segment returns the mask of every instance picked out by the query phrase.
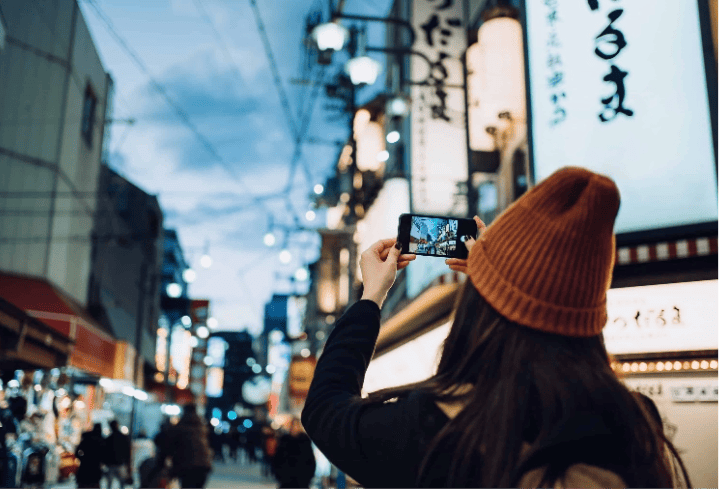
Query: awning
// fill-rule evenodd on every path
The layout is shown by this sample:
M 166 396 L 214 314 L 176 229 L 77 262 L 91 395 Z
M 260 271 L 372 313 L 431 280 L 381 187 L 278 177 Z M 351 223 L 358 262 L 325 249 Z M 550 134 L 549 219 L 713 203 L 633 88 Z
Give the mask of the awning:
M 0 370 L 29 369 L 48 369 L 65 365 L 72 349 L 72 341 L 44 323 L 30 316 L 24 311 L 11 303 L 0 298 Z
M 62 337 L 74 343 L 68 364 L 82 370 L 102 376 L 113 377 L 115 357 L 115 339 L 104 331 L 78 303 L 44 279 L 0 273 L 0 297 L 39 321 L 48 326 Z

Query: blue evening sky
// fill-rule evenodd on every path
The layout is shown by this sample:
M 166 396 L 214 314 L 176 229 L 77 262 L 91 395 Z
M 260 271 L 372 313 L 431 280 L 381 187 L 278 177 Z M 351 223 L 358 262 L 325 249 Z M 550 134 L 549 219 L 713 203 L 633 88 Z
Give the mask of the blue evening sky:
M 294 212 L 303 227 L 316 228 L 325 225 L 321 211 L 313 222 L 305 220 L 313 187 L 332 173 L 339 149 L 328 145 L 303 144 L 295 173 L 289 170 L 296 144 L 280 100 L 250 0 L 80 0 L 80 5 L 105 68 L 116 83 L 112 119 L 136 118 L 137 122 L 131 126 L 118 121 L 111 128 L 109 165 L 147 192 L 158 195 L 165 217 L 165 227 L 177 229 L 186 257 L 198 274 L 190 289 L 190 297 L 211 299 L 211 314 L 218 320 L 220 329 L 247 329 L 254 334 L 261 332 L 264 306 L 273 293 L 304 292 L 308 285 L 289 281 L 296 269 L 317 260 L 319 239 L 315 232 L 281 232 L 281 228 L 295 228 Z M 294 78 L 329 79 L 342 67 L 339 59 L 324 71 L 316 65 L 304 63 L 303 42 L 306 15 L 314 11 L 327 16 L 329 0 L 256 0 L 296 126 L 300 126 L 300 116 L 311 108 L 307 136 L 316 140 L 345 140 L 348 135 L 348 117 L 326 107 L 332 102 L 321 88 L 313 105 L 312 86 L 290 83 Z M 390 0 L 346 0 L 343 12 L 386 17 Z M 158 85 L 185 115 L 209 146 L 194 134 L 159 91 Z M 372 25 L 369 32 L 370 45 L 384 44 L 382 25 Z M 263 245 L 263 236 L 274 223 L 278 240 L 272 249 Z M 380 83 L 361 90 L 358 102 L 366 101 L 383 88 Z M 214 263 L 208 270 L 201 267 L 198 260 L 207 246 Z M 286 265 L 278 260 L 283 245 L 292 252 L 292 262 Z M 148 71 L 143 71 L 121 43 L 125 43 Z M 108 20 L 120 40 L 110 31 Z

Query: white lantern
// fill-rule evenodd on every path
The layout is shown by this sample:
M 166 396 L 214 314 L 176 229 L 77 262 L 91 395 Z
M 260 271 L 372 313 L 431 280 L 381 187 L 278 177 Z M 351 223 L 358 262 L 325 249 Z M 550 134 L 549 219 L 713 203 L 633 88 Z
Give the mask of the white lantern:
M 317 45 L 318 49 L 322 51 L 330 50 L 337 51 L 341 50 L 349 37 L 349 33 L 347 29 L 335 22 L 330 22 L 316 26 L 312 32 L 312 37 Z
M 378 157 L 385 149 L 385 139 L 383 127 L 377 122 L 368 122 L 364 130 L 360 134 L 356 134 L 357 146 L 357 168 L 361 171 L 378 171 L 381 167 L 382 162 Z
M 489 126 L 501 131 L 506 128 L 510 121 L 497 117 L 502 112 L 509 112 L 512 119 L 524 122 L 526 118 L 526 105 L 522 31 L 521 24 L 515 19 L 507 17 L 500 17 L 485 22 L 480 28 L 478 34 L 478 42 L 469 47 L 467 51 L 468 90 L 469 108 L 468 118 L 470 137 L 470 149 L 477 151 L 496 151 L 495 139 L 486 131 Z
M 372 85 L 376 80 L 379 75 L 381 67 L 379 62 L 368 56 L 360 56 L 349 60 L 345 65 L 345 69 L 351 80 L 354 85 L 359 85 L 363 84 Z

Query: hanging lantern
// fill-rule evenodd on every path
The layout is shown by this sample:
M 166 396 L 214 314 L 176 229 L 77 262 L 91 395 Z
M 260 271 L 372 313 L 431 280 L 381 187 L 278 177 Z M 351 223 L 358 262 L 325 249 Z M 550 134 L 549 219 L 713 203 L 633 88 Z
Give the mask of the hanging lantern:
M 508 17 L 498 17 L 487 21 L 480 27 L 477 42 L 468 48 L 467 53 L 468 88 L 470 148 L 475 151 L 496 151 L 495 138 L 486 130 L 493 127 L 497 132 L 507 128 L 510 120 L 498 118 L 500 113 L 509 112 L 512 120 L 526 121 L 526 103 L 522 31 L 521 24 L 515 19 Z
M 377 171 L 381 168 L 383 155 L 385 148 L 385 139 L 383 127 L 377 122 L 368 122 L 363 132 L 357 135 L 357 168 L 361 171 Z

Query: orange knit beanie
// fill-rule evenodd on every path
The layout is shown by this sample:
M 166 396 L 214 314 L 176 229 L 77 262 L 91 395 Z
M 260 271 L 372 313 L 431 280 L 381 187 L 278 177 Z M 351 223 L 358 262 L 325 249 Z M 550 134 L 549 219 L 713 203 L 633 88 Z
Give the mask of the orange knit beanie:
M 493 308 L 509 320 L 534 329 L 567 336 L 582 337 L 598 335 L 607 322 L 606 293 L 611 281 L 615 252 L 613 227 L 620 203 L 619 191 L 611 179 L 582 168 L 568 167 L 556 171 L 507 208 L 482 234 L 468 256 L 468 274 L 475 287 Z

